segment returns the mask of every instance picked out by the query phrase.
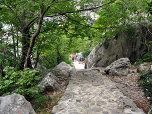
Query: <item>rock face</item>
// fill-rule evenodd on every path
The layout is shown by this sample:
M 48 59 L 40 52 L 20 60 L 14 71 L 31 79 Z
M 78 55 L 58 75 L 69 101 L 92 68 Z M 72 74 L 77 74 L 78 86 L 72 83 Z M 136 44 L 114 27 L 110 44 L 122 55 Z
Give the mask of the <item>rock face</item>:
M 127 69 L 131 67 L 130 60 L 127 58 L 121 58 L 117 60 L 112 63 L 108 66 L 107 66 L 105 70 L 106 74 L 114 76 L 127 75 L 129 70 Z
M 54 69 L 62 74 L 69 76 L 69 74 L 72 68 L 70 65 L 64 62 L 62 62 L 58 65 L 57 66 L 56 65 Z
M 15 94 L 4 96 L 6 97 L 0 97 L 0 114 L 36 114 L 30 103 L 24 98 L 24 96 L 17 94 L 13 93 Z
M 146 63 L 142 63 L 144 64 L 140 64 L 137 68 L 137 72 L 146 72 L 150 70 L 151 69 L 150 66 L 151 68 L 150 64 Z
M 39 92 L 50 91 L 57 89 L 59 89 L 60 86 L 58 78 L 53 74 L 51 72 L 47 74 L 37 86 L 40 87 L 40 86 L 45 90 L 39 90 Z
M 131 62 L 135 62 L 136 59 L 142 57 L 146 51 L 147 47 L 142 43 L 140 42 L 145 42 L 145 37 L 148 42 L 151 38 L 147 36 L 151 36 L 149 35 L 146 36 L 146 32 L 144 29 L 147 29 L 142 26 L 135 26 L 131 28 L 133 29 L 128 29 L 117 34 L 114 38 L 110 39 L 108 39 L 103 43 L 98 43 L 97 45 L 91 52 L 87 58 L 85 64 L 85 68 L 98 67 L 106 67 L 114 61 L 120 58 L 124 58 L 125 57 L 129 58 Z

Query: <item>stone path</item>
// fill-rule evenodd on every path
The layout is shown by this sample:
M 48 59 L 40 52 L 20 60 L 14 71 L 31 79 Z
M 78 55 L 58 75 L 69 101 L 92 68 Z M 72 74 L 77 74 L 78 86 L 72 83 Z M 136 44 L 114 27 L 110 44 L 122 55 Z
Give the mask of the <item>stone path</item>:
M 57 105 L 53 108 L 52 113 L 53 114 L 145 114 L 142 109 L 137 108 L 136 104 L 129 98 L 123 95 L 123 93 L 115 86 L 117 85 L 105 76 L 107 75 L 102 75 L 102 70 L 100 69 L 81 69 L 83 70 L 72 71 L 71 74 L 71 78 L 66 90 L 64 94 L 61 98 Z
M 75 67 L 75 69 L 84 69 L 84 63 L 80 63 L 80 65 L 78 61 L 74 61 L 76 62 L 73 62 L 73 64 Z

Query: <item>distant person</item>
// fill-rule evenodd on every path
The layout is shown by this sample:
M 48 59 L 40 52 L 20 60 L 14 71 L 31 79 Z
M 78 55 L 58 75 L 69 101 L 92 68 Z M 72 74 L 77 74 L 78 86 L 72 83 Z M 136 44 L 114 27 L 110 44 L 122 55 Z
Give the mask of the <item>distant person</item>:
M 72 56 L 72 59 L 74 63 L 74 56 Z
M 82 59 L 82 63 L 84 63 L 84 57 L 82 55 L 81 61 Z
M 79 65 L 81 63 L 82 59 L 81 55 L 80 57 L 79 55 Z

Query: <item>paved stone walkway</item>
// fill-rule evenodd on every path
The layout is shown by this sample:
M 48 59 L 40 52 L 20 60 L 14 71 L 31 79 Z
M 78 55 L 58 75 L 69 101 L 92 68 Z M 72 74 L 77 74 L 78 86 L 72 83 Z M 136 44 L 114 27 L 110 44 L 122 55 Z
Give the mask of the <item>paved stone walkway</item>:
M 74 65 L 76 69 L 84 69 L 84 63 L 79 63 L 78 61 L 74 61 L 76 62 L 73 62 L 73 66 Z
M 79 70 L 71 72 L 71 79 L 63 96 L 58 103 L 59 104 L 55 106 L 52 111 L 52 114 L 145 114 L 142 109 L 137 108 L 136 104 L 129 98 L 123 95 L 123 93 L 116 87 L 115 83 L 110 80 L 104 75 L 100 72 L 99 73 L 99 69 L 90 70 L 88 69 L 82 69 L 84 70 Z

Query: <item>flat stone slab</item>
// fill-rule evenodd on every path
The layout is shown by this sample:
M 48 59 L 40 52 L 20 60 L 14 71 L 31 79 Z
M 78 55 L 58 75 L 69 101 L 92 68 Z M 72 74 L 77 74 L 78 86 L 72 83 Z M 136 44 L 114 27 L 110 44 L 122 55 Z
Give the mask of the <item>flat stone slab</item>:
M 86 69 L 88 70 L 82 69 L 84 70 L 79 70 L 72 74 L 71 75 L 71 79 L 64 94 L 56 106 L 53 107 L 52 114 L 145 114 L 142 109 L 138 108 L 134 102 L 133 101 L 133 100 L 123 95 L 123 93 L 116 87 L 115 83 L 110 80 L 109 78 L 104 75 L 103 75 L 97 70 L 92 70 Z

